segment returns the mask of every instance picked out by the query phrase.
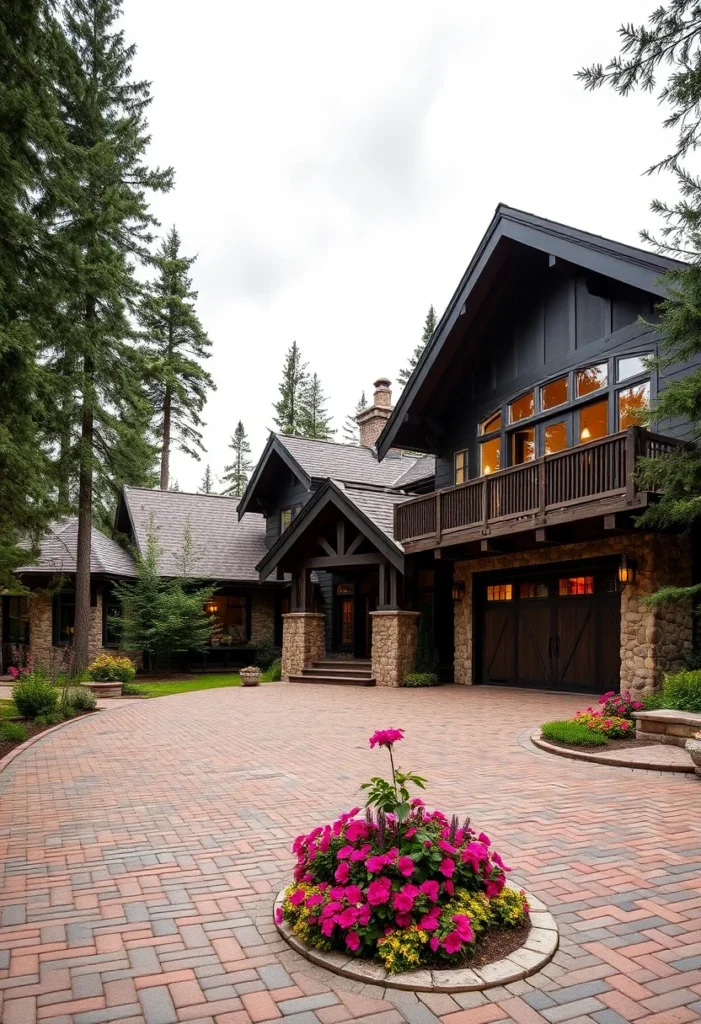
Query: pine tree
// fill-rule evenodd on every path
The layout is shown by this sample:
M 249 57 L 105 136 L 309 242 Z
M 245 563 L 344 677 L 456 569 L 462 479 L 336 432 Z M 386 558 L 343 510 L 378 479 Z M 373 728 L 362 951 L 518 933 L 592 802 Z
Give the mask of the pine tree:
M 347 415 L 343 428 L 343 433 L 344 443 L 355 445 L 360 445 L 360 434 L 357 419 L 358 414 L 364 410 L 367 406 L 367 402 L 364 390 L 356 406 L 354 414 Z
M 300 436 L 320 440 L 330 440 L 336 432 L 330 426 L 332 417 L 328 415 L 325 406 L 326 399 L 317 373 L 314 373 L 307 381 L 302 393 L 302 412 L 300 426 Z
M 308 382 L 307 363 L 303 363 L 300 349 L 295 340 L 286 354 L 280 389 L 280 400 L 274 404 L 276 414 L 273 420 L 282 434 L 293 436 L 301 436 L 302 426 L 304 418 L 304 395 Z
M 650 209 L 662 217 L 662 230 L 657 240 L 647 231 L 641 232 L 643 239 L 656 245 L 659 251 L 686 259 L 689 266 L 671 270 L 665 276 L 667 296 L 656 308 L 660 323 L 653 325 L 663 337 L 658 367 L 697 365 L 701 354 L 701 180 L 681 163 L 701 146 L 701 10 L 696 0 L 669 0 L 666 6 L 660 5 L 650 16 L 648 25 L 625 25 L 620 28 L 621 52 L 605 67 L 597 63 L 577 73 L 587 89 L 608 85 L 624 97 L 637 89 L 653 92 L 662 73 L 657 99 L 672 109 L 663 124 L 678 130 L 674 149 L 647 171 L 669 170 L 676 176 L 681 198 L 671 205 L 654 199 Z M 693 369 L 684 376 L 667 381 L 650 414 L 658 422 L 683 420 L 688 424 L 682 445 L 658 459 L 639 459 L 635 471 L 641 488 L 662 491 L 658 500 L 636 520 L 640 528 L 693 530 L 701 524 L 701 370 Z M 662 588 L 651 600 L 658 602 L 701 596 L 701 583 L 687 588 Z
M 149 261 L 150 229 L 156 222 L 147 208 L 147 193 L 168 190 L 172 184 L 172 170 L 150 170 L 143 161 L 149 138 L 144 114 L 151 100 L 148 83 L 134 81 L 130 70 L 135 48 L 126 46 L 123 33 L 114 29 L 121 12 L 121 0 L 64 0 L 65 57 L 56 71 L 56 90 L 67 143 L 57 162 L 53 215 L 56 239 L 66 257 L 63 282 L 64 292 L 50 337 L 50 361 L 56 374 L 57 392 L 75 396 L 74 402 L 66 405 L 77 441 L 74 447 L 78 482 L 78 519 L 74 667 L 78 673 L 87 666 L 90 622 L 90 558 L 96 472 L 110 473 L 112 455 L 117 450 L 122 476 L 129 476 L 124 463 L 136 452 L 135 474 L 142 475 L 142 413 L 144 368 L 134 347 L 134 331 L 129 315 L 139 291 L 133 264 Z
M 167 489 L 176 492 L 180 492 L 180 487 L 179 482 L 177 478 L 176 478 L 169 481 L 169 485 Z
M 157 278 L 147 286 L 138 309 L 138 319 L 146 340 L 149 368 L 149 394 L 156 416 L 161 452 L 160 486 L 167 490 L 170 452 L 173 446 L 197 460 L 203 447 L 200 428 L 203 424 L 201 417 L 208 391 L 216 388 L 212 376 L 201 366 L 201 361 L 210 357 L 211 343 L 194 309 L 198 293 L 192 290 L 189 272 L 196 258 L 183 256 L 180 251 L 180 238 L 174 226 L 163 241 L 153 261 L 158 271 Z
M 203 478 L 200 485 L 200 492 L 206 494 L 211 494 L 213 490 L 213 478 L 211 472 L 210 464 L 207 464 Z
M 50 467 L 47 448 L 42 439 L 44 374 L 37 360 L 39 340 L 52 299 L 51 277 L 53 270 L 48 236 L 34 210 L 44 196 L 47 182 L 47 156 L 55 147 L 61 128 L 49 82 L 59 36 L 48 5 L 44 0 L 4 0 L 0 28 L 0 587 L 15 584 L 11 571 L 19 565 L 28 563 L 36 552 L 36 544 L 54 511 L 49 500 Z
M 253 464 L 247 457 L 252 451 L 242 421 L 239 419 L 229 446 L 234 454 L 232 463 L 226 467 L 222 482 L 225 486 L 223 494 L 233 497 L 240 498 L 244 493 Z
M 420 343 L 416 347 L 408 362 L 408 367 L 399 371 L 398 378 L 398 382 L 402 388 L 406 385 L 413 372 L 424 349 L 434 334 L 437 324 L 437 319 L 434 307 L 431 305 L 427 314 Z

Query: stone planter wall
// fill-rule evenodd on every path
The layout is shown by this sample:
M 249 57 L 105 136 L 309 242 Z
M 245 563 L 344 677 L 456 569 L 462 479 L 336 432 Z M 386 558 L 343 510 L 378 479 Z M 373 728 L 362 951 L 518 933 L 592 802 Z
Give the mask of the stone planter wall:
M 633 717 L 636 723 L 636 739 L 651 743 L 669 744 L 684 747 L 687 739 L 693 738 L 701 729 L 701 714 L 663 709 L 654 711 L 634 712 Z
M 315 661 L 323 659 L 325 655 L 325 617 L 322 613 L 304 612 L 292 612 L 283 616 L 282 680 L 289 681 L 290 675 L 296 675 Z
M 401 685 L 405 676 L 413 671 L 417 638 L 417 628 L 418 612 L 400 611 L 377 611 L 371 613 L 372 623 L 372 673 L 377 686 L 386 686 L 397 687 Z
M 638 568 L 636 581 L 624 587 L 621 593 L 621 689 L 629 689 L 638 697 L 659 689 L 665 673 L 680 670 L 692 645 L 692 611 L 689 603 L 682 603 L 666 608 L 652 608 L 641 604 L 640 599 L 664 585 L 688 585 L 691 581 L 691 556 L 689 543 L 682 538 L 656 534 L 631 533 L 592 542 L 581 542 L 550 547 L 544 550 L 516 552 L 455 563 L 454 576 L 465 583 L 465 597 L 455 604 L 454 682 L 469 685 L 473 682 L 473 578 L 476 573 L 625 554 L 636 560 Z

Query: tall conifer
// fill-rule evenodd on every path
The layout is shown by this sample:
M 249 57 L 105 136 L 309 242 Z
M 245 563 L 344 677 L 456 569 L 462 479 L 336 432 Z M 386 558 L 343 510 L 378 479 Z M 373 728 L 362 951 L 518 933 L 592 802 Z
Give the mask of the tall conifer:
M 398 383 L 403 387 L 406 385 L 413 372 L 426 345 L 431 339 L 435 331 L 437 324 L 437 319 L 434 307 L 431 305 L 426 317 L 422 334 L 421 340 L 417 346 L 409 359 L 407 368 L 400 370 L 398 376 Z
M 241 497 L 244 493 L 253 464 L 249 457 L 251 449 L 242 421 L 239 419 L 229 446 L 233 452 L 233 460 L 231 464 L 225 467 L 225 472 L 221 482 L 225 485 L 223 493 L 231 497 Z
M 280 398 L 278 402 L 274 403 L 275 413 L 274 421 L 282 434 L 293 436 L 301 436 L 304 414 L 304 404 L 305 392 L 308 382 L 307 363 L 302 362 L 302 356 L 298 344 L 294 341 L 286 354 L 281 384 L 279 388 Z
M 344 443 L 356 445 L 360 445 L 360 437 L 359 426 L 357 422 L 357 415 L 367 407 L 367 402 L 364 390 L 363 391 L 353 414 L 347 415 L 343 427 L 343 435 Z
M 325 396 L 317 373 L 313 373 L 306 383 L 302 393 L 302 412 L 299 426 L 300 436 L 320 440 L 330 440 L 336 432 L 330 426 L 332 417 L 328 415 L 325 405 L 327 400 Z
M 213 479 L 210 464 L 207 464 L 206 466 L 204 475 L 200 485 L 200 492 L 206 494 L 211 494 L 213 490 Z

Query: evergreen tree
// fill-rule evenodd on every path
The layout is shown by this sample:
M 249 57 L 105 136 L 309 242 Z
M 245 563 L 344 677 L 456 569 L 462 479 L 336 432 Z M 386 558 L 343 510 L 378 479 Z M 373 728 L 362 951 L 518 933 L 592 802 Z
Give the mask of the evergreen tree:
M 280 397 L 278 402 L 274 403 L 275 413 L 274 421 L 282 434 L 293 436 L 301 436 L 305 412 L 305 393 L 308 382 L 307 363 L 303 363 L 300 349 L 295 340 L 286 354 L 281 384 L 279 389 Z
M 240 498 L 244 493 L 253 464 L 247 457 L 250 453 L 251 449 L 242 421 L 239 419 L 229 446 L 233 452 L 233 460 L 231 464 L 225 467 L 225 472 L 221 482 L 225 485 L 223 494 L 233 497 Z
M 172 185 L 172 170 L 150 170 L 143 161 L 149 138 L 144 114 L 151 100 L 148 83 L 134 81 L 130 70 L 135 48 L 126 46 L 123 33 L 114 29 L 121 12 L 121 0 L 64 0 L 65 55 L 56 72 L 56 91 L 67 142 L 57 162 L 53 215 L 56 242 L 66 256 L 63 281 L 64 292 L 50 337 L 50 355 L 59 394 L 75 396 L 72 402 L 62 404 L 71 418 L 71 433 L 75 434 L 74 457 L 77 470 L 78 510 L 74 668 L 79 672 L 87 666 L 90 622 L 90 556 L 96 472 L 110 474 L 112 455 L 117 452 L 123 479 L 130 476 L 125 463 L 135 454 L 134 475 L 143 474 L 143 366 L 134 347 L 134 331 L 129 317 L 139 292 L 133 264 L 149 261 L 150 229 L 155 222 L 147 207 L 147 193 L 168 190 Z
M 608 85 L 623 97 L 638 89 L 651 92 L 658 88 L 658 99 L 671 108 L 664 126 L 678 129 L 673 150 L 647 171 L 670 170 L 676 177 L 680 193 L 679 201 L 669 204 L 654 199 L 651 209 L 662 218 L 662 230 L 657 241 L 648 231 L 642 232 L 643 239 L 655 243 L 659 251 L 686 259 L 689 265 L 671 270 L 665 276 L 667 296 L 656 308 L 660 323 L 655 325 L 663 337 L 657 367 L 696 366 L 701 355 L 701 179 L 681 163 L 695 153 L 701 143 L 701 9 L 695 0 L 672 0 L 653 11 L 647 25 L 625 25 L 620 28 L 621 52 L 605 66 L 594 64 L 577 74 L 589 90 Z M 658 500 L 636 520 L 641 528 L 695 530 L 701 522 L 701 370 L 696 368 L 677 379 L 668 380 L 650 413 L 664 427 L 664 421 L 687 421 L 684 444 L 658 459 L 639 459 L 635 470 L 641 487 L 662 492 Z M 662 588 L 652 599 L 657 602 L 701 596 L 701 583 L 688 588 Z
M 48 237 L 34 209 L 46 193 L 47 156 L 56 146 L 61 127 L 49 81 L 59 35 L 46 0 L 4 0 L 0 22 L 0 282 L 0 587 L 15 584 L 11 570 L 29 561 L 36 552 L 36 544 L 53 512 L 48 493 L 50 480 L 48 451 L 42 439 L 44 375 L 37 361 L 38 343 L 52 299 L 51 276 L 53 269 Z
M 176 478 L 171 481 L 169 481 L 169 485 L 167 489 L 176 492 L 180 492 L 180 488 L 178 479 Z
M 330 440 L 336 432 L 330 426 L 332 417 L 328 415 L 325 407 L 326 397 L 323 392 L 318 374 L 314 373 L 308 380 L 305 385 L 302 396 L 302 411 L 300 427 L 300 436 L 321 440 Z
M 146 287 L 138 309 L 138 319 L 146 340 L 149 365 L 149 394 L 157 419 L 157 428 L 161 451 L 160 487 L 167 490 L 170 453 L 172 446 L 198 460 L 203 447 L 200 428 L 203 424 L 201 417 L 208 391 L 216 388 L 213 379 L 201 364 L 201 360 L 209 358 L 211 343 L 195 311 L 196 292 L 192 290 L 189 272 L 196 258 L 183 256 L 180 250 L 180 238 L 174 226 L 163 241 L 153 261 L 158 271 L 157 278 Z
M 210 464 L 207 464 L 203 478 L 200 485 L 200 492 L 206 494 L 211 494 L 213 490 L 213 478 L 211 472 Z
M 420 343 L 416 347 L 409 360 L 407 368 L 399 371 L 398 378 L 398 382 L 402 388 L 406 385 L 413 372 L 424 349 L 434 334 L 437 324 L 437 319 L 434 307 L 431 305 L 427 314 Z
M 360 445 L 360 438 L 359 427 L 357 421 L 357 415 L 367 407 L 367 402 L 364 390 L 356 406 L 354 414 L 347 415 L 343 427 L 343 433 L 344 443 L 356 445 Z

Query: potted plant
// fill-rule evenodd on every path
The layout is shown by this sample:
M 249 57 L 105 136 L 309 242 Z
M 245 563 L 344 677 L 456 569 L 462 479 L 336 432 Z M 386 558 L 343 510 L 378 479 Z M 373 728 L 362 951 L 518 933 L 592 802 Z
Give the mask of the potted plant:
M 261 674 L 261 670 L 256 666 L 249 666 L 241 669 L 240 675 L 242 680 L 243 686 L 256 686 L 260 684 Z
M 701 731 L 696 733 L 694 737 L 686 740 L 685 749 L 688 751 L 695 766 L 696 773 L 701 776 Z

